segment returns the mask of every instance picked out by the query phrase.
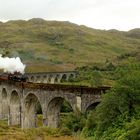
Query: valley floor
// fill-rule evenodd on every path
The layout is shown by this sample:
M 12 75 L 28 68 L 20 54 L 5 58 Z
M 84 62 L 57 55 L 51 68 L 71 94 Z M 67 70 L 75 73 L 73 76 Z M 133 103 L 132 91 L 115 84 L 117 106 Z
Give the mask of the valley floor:
M 23 130 L 19 127 L 17 126 L 10 126 L 10 128 L 7 124 L 7 121 L 0 121 L 0 140 L 82 140 L 84 139 L 77 137 L 79 136 L 61 136 L 59 133 L 57 129 L 52 129 L 52 130 L 46 127 L 40 127 L 31 129 L 27 129 Z

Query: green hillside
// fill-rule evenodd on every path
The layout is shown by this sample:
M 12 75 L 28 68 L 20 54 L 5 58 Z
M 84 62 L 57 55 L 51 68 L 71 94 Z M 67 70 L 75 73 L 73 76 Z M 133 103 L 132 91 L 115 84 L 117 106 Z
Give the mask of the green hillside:
M 105 63 L 106 60 L 110 60 L 114 59 L 118 56 L 132 52 L 140 52 L 140 29 L 135 29 L 125 32 L 114 30 L 98 30 L 86 27 L 87 26 L 79 26 L 75 24 L 69 22 L 51 21 L 46 21 L 42 19 L 36 18 L 38 19 L 32 19 L 27 21 L 21 20 L 13 21 L 9 21 L 5 23 L 0 22 L 0 52 L 6 56 L 17 56 L 21 57 L 24 63 L 27 64 L 27 71 L 55 71 L 68 70 L 72 70 L 79 66 L 82 66 L 95 63 Z

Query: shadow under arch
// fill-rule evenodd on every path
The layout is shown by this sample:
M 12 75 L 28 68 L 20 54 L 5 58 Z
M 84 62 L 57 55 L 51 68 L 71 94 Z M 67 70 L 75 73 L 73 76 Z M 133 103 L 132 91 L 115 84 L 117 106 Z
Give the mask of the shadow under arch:
M 67 75 L 65 74 L 63 74 L 61 80 L 61 82 L 66 82 L 67 80 Z
M 54 83 L 59 83 L 59 75 L 56 75 L 55 80 L 54 78 Z
M 36 82 L 39 83 L 41 83 L 41 76 L 37 76 L 36 78 Z
M 34 82 L 35 81 L 35 77 L 33 76 L 31 76 L 31 82 Z
M 29 80 L 29 77 L 27 77 L 26 80 L 27 82 L 31 82 Z
M 9 117 L 10 117 L 9 122 L 10 125 L 17 125 L 21 124 L 21 104 L 20 97 L 17 91 L 15 90 L 13 90 L 10 97 L 10 107 L 9 114 L 10 112 Z
M 91 104 L 86 108 L 86 112 L 91 112 L 89 111 L 95 110 L 95 109 L 100 102 L 95 102 Z
M 72 105 L 64 98 L 62 97 L 55 97 L 51 100 L 50 101 L 47 107 L 47 123 L 48 127 L 52 128 L 56 128 L 60 126 L 60 111 L 62 111 L 62 107 L 61 109 L 62 105 L 64 108 L 64 102 L 66 105 L 66 102 L 68 106 L 69 104 L 69 110 L 72 111 L 73 111 Z
M 1 115 L 0 113 L 1 119 L 7 119 L 8 117 L 9 108 L 8 105 L 8 94 L 5 88 L 3 88 L 2 90 L 2 94 L 1 97 L 2 95 L 1 106 Z
M 38 98 L 35 94 L 31 93 L 29 93 L 26 97 L 24 101 L 24 109 L 23 122 L 22 127 L 25 128 L 30 128 L 37 127 L 38 125 L 38 120 L 37 113 L 39 107 L 41 110 L 41 114 L 42 112 L 42 107 Z M 42 123 L 41 125 L 43 125 Z
M 48 77 L 48 83 L 51 83 L 52 79 L 52 77 L 54 76 L 50 75 Z
M 42 78 L 42 83 L 47 83 L 47 76 L 45 74 Z

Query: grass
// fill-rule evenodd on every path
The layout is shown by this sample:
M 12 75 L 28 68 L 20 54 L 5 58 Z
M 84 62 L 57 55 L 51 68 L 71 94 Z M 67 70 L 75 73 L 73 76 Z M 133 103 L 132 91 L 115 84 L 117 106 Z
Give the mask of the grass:
M 130 32 L 126 32 L 114 31 L 116 32 L 101 30 L 97 30 L 93 29 L 83 26 L 79 26 L 75 24 L 68 22 L 46 21 L 41 19 L 34 19 L 27 21 L 10 21 L 6 23 L 0 24 L 0 50 L 3 54 L 7 51 L 9 52 L 8 56 L 20 56 L 27 65 L 27 71 L 51 71 L 72 70 L 76 67 L 99 62 L 99 63 L 104 62 L 108 59 L 112 59 L 121 54 L 130 52 L 135 50 L 139 50 L 140 43 L 140 39 L 138 37 L 138 33 L 139 29 Z
M 4 120 L 0 121 L 0 140 L 85 140 L 79 136 L 61 136 L 59 129 L 52 129 L 45 127 L 42 126 L 42 115 L 38 115 L 38 126 L 37 128 L 27 129 L 23 129 L 23 130 L 18 126 L 8 126 L 7 124 L 7 120 Z

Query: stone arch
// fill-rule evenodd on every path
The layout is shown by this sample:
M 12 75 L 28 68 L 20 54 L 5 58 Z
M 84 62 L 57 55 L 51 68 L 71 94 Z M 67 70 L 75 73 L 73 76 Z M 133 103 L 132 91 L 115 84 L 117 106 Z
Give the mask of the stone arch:
M 42 82 L 45 83 L 47 83 L 47 76 L 45 74 L 42 78 Z
M 60 81 L 59 82 L 59 78 L 60 80 L 59 75 L 56 75 L 54 79 L 54 83 L 59 83 Z
M 40 76 L 39 79 L 38 83 L 39 81 L 39 83 L 43 83 L 43 76 Z
M 35 77 L 33 76 L 31 76 L 31 82 L 34 82 L 35 81 Z
M 66 82 L 67 80 L 67 74 L 63 74 L 61 80 L 61 82 Z
M 75 75 L 71 73 L 68 78 L 69 81 L 72 81 L 75 77 Z
M 93 102 L 87 105 L 86 109 L 85 107 L 85 112 L 89 112 L 90 110 L 94 110 L 100 102 L 101 101 L 95 101 L 97 102 Z
M 41 76 L 37 75 L 39 76 L 36 76 L 36 82 L 39 83 L 41 82 Z
M 52 75 L 48 75 L 48 83 L 51 83 Z
M 35 94 L 31 93 L 30 93 L 25 97 L 24 102 L 24 109 L 23 122 L 22 127 L 25 128 L 30 128 L 37 127 L 37 104 L 39 103 L 41 107 L 41 111 L 42 109 L 42 107 L 39 99 Z
M 30 82 L 29 77 L 27 77 L 26 80 L 28 82 Z
M 49 77 L 48 75 L 44 75 L 43 78 L 43 83 L 48 83 Z
M 10 97 L 10 112 L 9 116 L 10 114 L 9 119 L 9 124 L 12 125 L 16 125 L 21 124 L 21 104 L 20 97 L 17 91 L 15 90 L 13 90 Z
M 60 110 L 64 100 L 68 103 L 69 103 L 69 104 L 71 107 L 73 111 L 73 108 L 70 102 L 69 102 L 63 97 L 54 97 L 53 99 L 49 101 L 47 108 L 47 123 L 48 127 L 52 128 L 56 128 L 59 127 L 60 123 Z
M 1 100 L 2 98 L 1 103 L 1 114 L 0 114 L 2 119 L 7 119 L 8 117 L 9 107 L 8 98 L 8 94 L 6 88 L 3 88 L 2 91 L 2 95 Z

